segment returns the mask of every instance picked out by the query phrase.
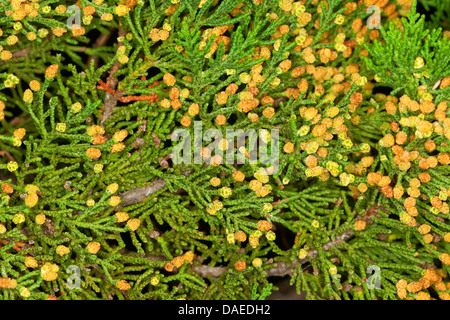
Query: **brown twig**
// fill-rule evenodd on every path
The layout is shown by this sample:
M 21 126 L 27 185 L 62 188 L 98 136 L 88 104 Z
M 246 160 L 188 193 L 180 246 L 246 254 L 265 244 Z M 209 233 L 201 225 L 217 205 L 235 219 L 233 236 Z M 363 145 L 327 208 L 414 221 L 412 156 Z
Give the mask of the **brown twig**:
M 26 58 L 28 57 L 28 53 L 31 49 L 31 47 L 27 47 L 25 48 L 15 52 L 12 54 L 12 58 Z M 7 63 L 7 62 L 1 62 L 0 65 L 8 64 Z M 10 63 L 9 61 L 8 63 Z
M 105 97 L 104 110 L 101 122 L 99 123 L 103 126 L 104 122 L 109 118 L 110 118 L 113 113 L 114 108 L 117 104 L 118 100 L 123 94 L 123 90 L 114 91 L 113 95 L 110 90 L 107 90 Z M 121 65 L 117 60 L 112 67 L 109 75 L 106 82 L 106 87 L 111 88 L 109 89 L 115 90 L 115 89 L 119 80 L 113 76 L 119 69 Z M 119 37 L 127 35 L 125 31 L 119 28 L 119 32 L 118 33 Z M 117 48 L 121 47 L 123 44 L 119 41 Z
M 119 99 L 123 95 L 123 90 L 117 90 L 116 92 L 114 89 L 118 82 L 117 78 L 112 77 L 115 72 L 119 69 L 121 63 L 115 62 L 113 65 L 109 76 L 107 80 L 106 86 L 114 91 L 108 90 L 107 91 L 105 96 L 104 109 L 103 115 L 100 124 L 103 125 L 106 120 L 112 116 L 115 107 Z M 114 92 L 113 94 L 110 92 Z
M 12 57 L 15 58 L 23 57 L 26 58 L 28 57 L 28 53 L 31 49 L 31 47 L 27 47 L 25 48 L 20 50 L 13 53 Z
M 288 98 L 284 96 L 280 97 L 279 97 L 274 100 L 273 107 L 276 108 L 278 107 L 281 102 L 288 100 Z
M 266 270 L 267 275 L 268 277 L 277 276 L 281 277 L 292 274 L 297 265 L 306 263 L 311 259 L 317 257 L 318 253 L 317 249 L 315 249 L 308 251 L 307 257 L 303 259 L 296 258 L 291 264 L 284 262 L 276 262 L 272 268 Z M 325 251 L 329 251 L 332 247 L 338 246 L 350 238 L 354 235 L 354 230 L 350 229 L 335 237 L 335 239 L 324 244 L 321 248 Z M 193 270 L 203 276 L 211 275 L 214 277 L 218 277 L 228 269 L 224 267 L 194 266 L 193 265 Z M 365 215 L 361 218 L 357 218 L 365 221 L 368 225 L 374 223 L 370 216 L 375 216 L 379 217 L 378 210 L 382 210 L 389 214 L 388 210 L 381 206 L 375 206 L 367 209 Z
M 9 161 L 15 161 L 15 159 L 8 150 L 0 150 L 0 156 L 5 156 L 7 157 Z
M 141 202 L 142 202 L 148 197 L 166 186 L 166 182 L 161 178 L 157 178 L 148 186 L 143 187 L 134 189 L 124 192 L 119 195 L 123 201 L 122 200 L 121 206 L 127 206 Z M 186 177 L 190 175 L 194 171 L 183 171 L 182 174 L 186 176 Z
M 227 267 L 212 267 L 205 265 L 193 265 L 191 269 L 202 277 L 203 278 L 207 278 L 205 277 L 211 276 L 216 277 L 214 278 L 220 277 L 221 274 L 227 270 Z

